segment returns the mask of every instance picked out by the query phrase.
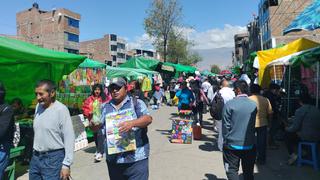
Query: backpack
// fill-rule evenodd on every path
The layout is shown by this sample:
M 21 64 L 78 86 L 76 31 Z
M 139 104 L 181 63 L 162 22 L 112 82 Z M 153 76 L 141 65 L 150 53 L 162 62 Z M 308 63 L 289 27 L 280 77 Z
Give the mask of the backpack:
M 221 120 L 222 118 L 222 112 L 224 105 L 224 100 L 220 93 L 218 91 L 215 96 L 210 105 L 211 106 L 210 109 L 210 115 L 211 115 L 213 119 L 217 120 Z

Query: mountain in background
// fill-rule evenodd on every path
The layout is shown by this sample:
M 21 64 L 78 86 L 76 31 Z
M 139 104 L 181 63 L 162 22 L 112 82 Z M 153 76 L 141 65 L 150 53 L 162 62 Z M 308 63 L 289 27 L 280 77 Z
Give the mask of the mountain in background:
M 211 66 L 211 65 L 215 64 L 219 66 L 222 69 L 226 68 L 227 66 L 231 66 L 232 64 L 232 51 L 234 51 L 234 48 L 232 47 L 227 47 L 225 48 L 207 49 L 194 49 L 194 51 L 200 53 L 198 54 L 202 57 L 202 61 L 197 64 L 197 67 L 201 70 L 206 70 L 204 69 L 210 70 Z

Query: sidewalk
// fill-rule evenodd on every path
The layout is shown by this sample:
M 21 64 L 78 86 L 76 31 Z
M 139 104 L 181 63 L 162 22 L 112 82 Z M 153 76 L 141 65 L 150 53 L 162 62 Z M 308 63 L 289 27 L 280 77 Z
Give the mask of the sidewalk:
M 150 140 L 151 148 L 150 163 L 150 180 L 219 180 L 226 179 L 222 158 L 222 153 L 218 151 L 215 143 L 218 135 L 212 131 L 212 120 L 209 120 L 209 113 L 204 116 L 205 121 L 203 131 L 203 138 L 199 141 L 193 141 L 192 144 L 172 144 L 168 141 L 169 131 L 171 128 L 171 122 L 169 119 L 172 113 L 176 113 L 176 107 L 170 107 L 162 106 L 159 110 L 155 111 L 151 110 L 150 111 L 154 119 L 152 125 L 148 128 L 148 133 Z M 300 168 L 295 166 L 287 166 L 285 163 L 287 159 L 287 155 L 284 147 L 281 147 L 280 150 L 272 150 L 268 151 L 267 165 L 263 166 L 255 166 L 255 179 L 260 180 L 313 180 L 320 179 L 320 171 L 316 172 L 309 166 L 304 166 Z M 93 142 L 89 147 L 84 150 L 79 151 L 75 153 L 75 161 L 72 167 L 72 176 L 74 180 L 103 180 L 108 179 L 108 174 L 106 164 L 104 160 L 98 164 L 93 162 L 93 157 L 95 150 Z M 17 179 L 19 180 L 27 180 L 29 175 L 25 174 Z

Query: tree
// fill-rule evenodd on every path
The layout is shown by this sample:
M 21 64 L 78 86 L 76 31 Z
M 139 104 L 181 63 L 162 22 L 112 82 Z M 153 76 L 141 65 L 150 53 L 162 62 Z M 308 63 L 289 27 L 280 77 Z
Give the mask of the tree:
M 154 44 L 161 53 L 163 56 L 165 63 L 167 59 L 167 49 L 168 41 L 170 33 L 174 33 L 174 28 L 180 27 L 180 21 L 182 17 L 182 8 L 179 3 L 175 0 L 153 0 L 151 7 L 147 12 L 148 16 L 145 18 L 144 23 L 145 29 L 147 33 L 149 36 L 154 38 Z
M 220 67 L 217 65 L 211 65 L 211 72 L 217 74 L 219 74 L 221 71 Z

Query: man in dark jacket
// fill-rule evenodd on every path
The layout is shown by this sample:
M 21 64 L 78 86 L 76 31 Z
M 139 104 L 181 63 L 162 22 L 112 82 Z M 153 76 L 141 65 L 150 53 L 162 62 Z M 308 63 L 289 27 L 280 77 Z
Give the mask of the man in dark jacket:
M 234 90 L 237 97 L 231 100 L 226 103 L 223 110 L 222 127 L 222 133 L 224 141 L 223 150 L 223 156 L 224 164 L 227 176 L 229 180 L 238 180 L 239 178 L 238 174 L 240 159 L 241 161 L 244 178 L 246 180 L 253 180 L 254 178 L 253 173 L 256 154 L 255 143 L 255 120 L 257 111 L 257 107 L 254 101 L 250 100 L 248 97 L 249 88 L 246 82 L 241 80 L 234 83 Z
M 0 82 L 0 179 L 4 178 L 3 177 L 4 171 L 6 168 L 8 163 L 9 157 L 10 148 L 12 144 L 14 128 L 14 126 L 13 109 L 7 104 L 4 103 L 5 95 L 5 89 L 4 85 Z

